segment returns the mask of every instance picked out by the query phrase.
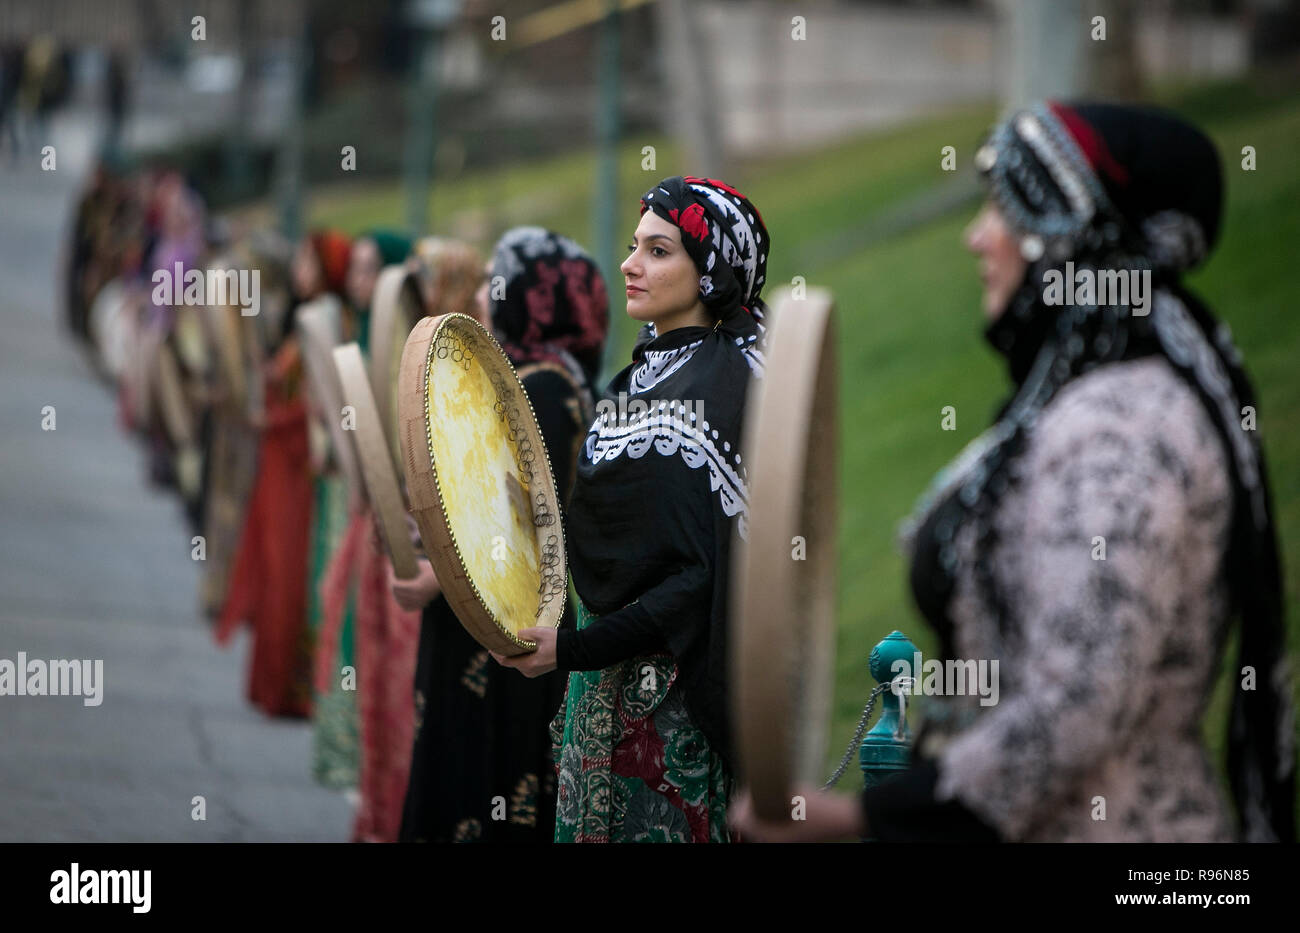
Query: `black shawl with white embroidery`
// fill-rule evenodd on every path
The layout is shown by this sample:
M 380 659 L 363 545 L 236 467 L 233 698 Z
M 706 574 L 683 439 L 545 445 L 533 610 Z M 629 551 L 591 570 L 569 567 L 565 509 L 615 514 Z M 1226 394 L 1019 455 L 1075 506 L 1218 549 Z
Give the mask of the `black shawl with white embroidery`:
M 561 670 L 596 670 L 629 658 L 665 650 L 675 656 L 690 715 L 723 759 L 731 758 L 726 685 L 726 624 L 732 530 L 745 534 L 748 485 L 740 445 L 745 397 L 750 378 L 762 374 L 763 305 L 759 299 L 768 240 L 757 211 L 736 190 L 709 179 L 666 179 L 647 194 L 657 212 L 674 222 L 685 218 L 684 238 L 701 274 L 701 300 L 717 318 L 715 325 L 682 327 L 658 336 L 651 324 L 643 328 L 630 363 L 606 387 L 580 457 L 567 520 L 568 563 L 579 598 L 599 619 L 585 630 L 560 632 L 556 659 Z

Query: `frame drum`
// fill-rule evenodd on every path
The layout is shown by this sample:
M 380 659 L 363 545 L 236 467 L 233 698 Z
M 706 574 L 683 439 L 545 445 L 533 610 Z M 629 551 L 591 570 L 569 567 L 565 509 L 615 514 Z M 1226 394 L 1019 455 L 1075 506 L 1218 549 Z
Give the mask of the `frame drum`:
M 740 766 L 759 817 L 770 820 L 789 819 L 796 784 L 822 785 L 832 688 L 835 631 L 837 396 L 832 300 L 827 290 L 811 289 L 805 298 L 795 299 L 787 287 L 776 294 L 768 326 L 768 351 L 764 378 L 751 382 L 745 416 L 743 456 L 750 476 L 748 538 L 733 540 L 730 637 L 731 699 Z M 800 540 L 806 550 L 795 557 Z
M 93 298 L 88 315 L 88 330 L 101 371 L 114 380 L 121 377 L 126 368 L 130 353 L 130 343 L 133 338 L 135 309 L 131 305 L 132 300 L 122 278 L 117 278 L 106 283 Z
M 344 401 L 342 388 L 332 356 L 333 349 L 338 343 L 341 326 L 339 301 L 331 295 L 315 299 L 297 310 L 297 329 L 302 341 L 302 356 L 310 392 L 324 417 L 334 460 L 345 477 L 350 489 L 364 495 L 364 487 L 353 444 L 344 431 L 342 424 Z
M 537 647 L 515 634 L 522 628 L 559 625 L 567 594 L 567 567 L 559 503 L 548 454 L 528 398 L 508 358 L 492 336 L 474 318 L 454 313 L 419 320 L 406 342 L 400 370 L 399 416 L 401 445 L 409 499 L 428 556 L 447 599 L 463 626 L 485 647 L 504 655 L 519 655 Z
M 415 551 L 407 531 L 405 516 L 406 512 L 392 461 L 359 346 L 354 342 L 334 348 L 333 357 L 342 387 L 345 402 L 353 407 L 355 414 L 355 430 L 351 431 L 370 503 L 377 518 L 381 535 L 397 576 L 403 579 L 413 578 L 417 571 Z
M 159 346 L 155 361 L 159 409 L 164 427 L 170 440 L 179 448 L 192 443 L 194 435 L 193 413 L 187 398 L 180 365 L 172 345 L 164 339 Z
M 414 274 L 403 264 L 394 264 L 384 268 L 377 279 L 369 323 L 369 373 L 375 401 L 394 464 L 401 465 L 401 454 L 397 436 L 397 390 L 401 362 L 405 341 L 416 322 L 424 316 L 425 311 Z

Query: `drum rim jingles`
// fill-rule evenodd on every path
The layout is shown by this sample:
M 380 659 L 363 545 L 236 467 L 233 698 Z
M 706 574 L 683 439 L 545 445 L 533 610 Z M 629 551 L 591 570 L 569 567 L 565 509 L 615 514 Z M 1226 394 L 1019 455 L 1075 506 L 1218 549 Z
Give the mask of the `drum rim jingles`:
M 558 494 L 551 462 L 530 400 L 512 364 L 494 337 L 475 319 L 462 313 L 449 313 L 419 320 L 405 342 L 400 369 L 399 414 L 401 447 L 410 508 L 420 530 L 424 548 L 441 584 L 442 591 L 461 624 L 482 646 L 504 655 L 516 655 L 537 649 L 535 643 L 521 639 L 496 620 L 466 564 L 449 520 L 435 464 L 426 379 L 439 334 L 445 329 L 470 328 L 478 340 L 495 355 L 501 374 L 508 374 L 513 388 L 521 397 L 519 427 L 535 449 L 542 451 L 533 464 L 546 464 L 542 476 L 534 472 L 533 505 L 532 525 L 538 536 L 541 568 L 551 567 L 551 599 L 544 599 L 539 586 L 539 609 L 531 622 L 518 627 L 558 627 L 567 601 L 567 563 Z M 545 560 L 549 545 L 553 562 Z M 555 539 L 544 544 L 544 534 Z
M 820 783 L 824 767 L 833 689 L 836 622 L 837 395 L 832 298 L 827 290 L 813 289 L 797 300 L 787 287 L 775 295 L 770 316 L 764 377 L 751 383 L 746 407 L 743 448 L 749 481 L 747 539 L 735 538 L 733 550 L 730 641 L 732 716 L 737 738 L 739 764 L 758 816 L 770 820 L 789 820 L 799 781 Z M 801 673 L 808 702 L 799 707 L 791 683 Z M 796 536 L 802 537 L 807 550 L 798 561 L 793 551 Z M 804 669 L 793 668 L 803 649 Z

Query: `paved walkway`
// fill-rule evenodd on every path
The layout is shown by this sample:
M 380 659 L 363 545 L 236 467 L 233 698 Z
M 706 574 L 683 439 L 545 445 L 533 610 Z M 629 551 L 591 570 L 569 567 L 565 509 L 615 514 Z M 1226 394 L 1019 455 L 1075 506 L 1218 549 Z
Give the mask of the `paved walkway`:
M 103 659 L 103 705 L 88 708 L 79 697 L 0 696 L 0 841 L 343 841 L 349 836 L 352 808 L 340 793 L 317 787 L 310 775 L 311 734 L 306 723 L 269 720 L 243 701 L 246 635 L 228 652 L 216 648 L 197 608 L 198 565 L 190 558 L 189 534 L 177 499 L 146 485 L 143 452 L 117 425 L 114 400 L 64 328 L 57 286 L 62 246 L 77 190 L 89 162 L 90 124 L 85 116 L 68 115 L 51 129 L 58 154 L 58 171 L 42 172 L 34 156 L 26 166 L 0 164 L 0 658 Z M 192 797 L 206 797 L 207 821 L 192 820 Z M 41 430 L 41 410 L 55 406 L 57 430 Z

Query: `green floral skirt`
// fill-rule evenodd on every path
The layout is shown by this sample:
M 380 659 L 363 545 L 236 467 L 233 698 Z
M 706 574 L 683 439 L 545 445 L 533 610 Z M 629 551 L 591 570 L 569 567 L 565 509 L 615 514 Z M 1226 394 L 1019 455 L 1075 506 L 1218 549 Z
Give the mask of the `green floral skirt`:
M 632 659 L 599 671 L 571 672 L 564 702 L 550 728 L 554 755 L 558 771 L 555 842 L 727 842 L 726 808 L 734 783 L 731 774 L 688 715 L 673 658 L 665 653 Z M 579 600 L 575 600 L 579 631 L 596 620 Z
M 313 773 L 317 781 L 327 787 L 340 789 L 358 786 L 360 755 L 359 716 L 355 689 L 344 689 L 341 678 L 335 675 L 328 693 L 317 693 L 313 700 Z M 309 577 L 309 624 L 314 638 L 319 637 L 324 609 L 320 588 L 333 553 L 346 529 L 348 520 L 348 492 L 345 481 L 335 475 L 315 478 L 315 495 Z M 354 601 L 351 592 L 347 601 L 340 643 L 337 647 L 337 667 L 355 666 L 354 633 Z

